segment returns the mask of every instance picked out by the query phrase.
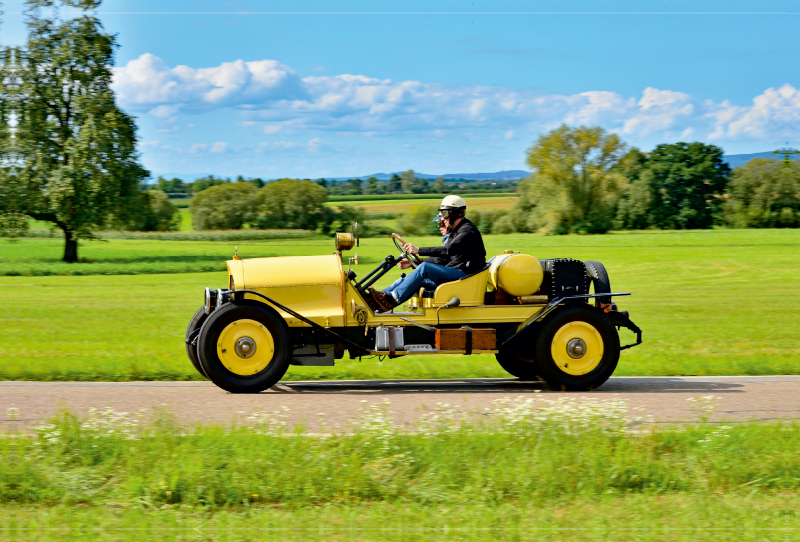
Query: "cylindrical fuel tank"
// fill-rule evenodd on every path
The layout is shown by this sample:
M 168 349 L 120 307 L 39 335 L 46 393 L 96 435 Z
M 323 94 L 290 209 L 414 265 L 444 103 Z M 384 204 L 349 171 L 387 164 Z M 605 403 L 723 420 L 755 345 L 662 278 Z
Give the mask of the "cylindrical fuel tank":
M 530 255 L 520 254 L 503 254 L 495 257 L 492 261 L 489 276 L 490 282 L 495 289 L 501 289 L 513 296 L 523 296 L 530 295 L 536 292 L 542 284 L 543 276 L 543 270 L 538 260 Z

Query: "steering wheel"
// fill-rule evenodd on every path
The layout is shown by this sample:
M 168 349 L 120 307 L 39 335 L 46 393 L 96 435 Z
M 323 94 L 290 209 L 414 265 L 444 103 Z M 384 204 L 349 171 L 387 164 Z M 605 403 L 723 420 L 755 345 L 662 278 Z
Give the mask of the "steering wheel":
M 412 255 L 405 252 L 404 245 L 407 243 L 397 234 L 392 232 L 392 237 L 395 245 L 399 249 L 402 254 L 402 257 L 406 257 L 409 261 L 412 267 L 412 268 L 416 269 L 418 265 L 422 263 L 422 260 L 416 254 Z

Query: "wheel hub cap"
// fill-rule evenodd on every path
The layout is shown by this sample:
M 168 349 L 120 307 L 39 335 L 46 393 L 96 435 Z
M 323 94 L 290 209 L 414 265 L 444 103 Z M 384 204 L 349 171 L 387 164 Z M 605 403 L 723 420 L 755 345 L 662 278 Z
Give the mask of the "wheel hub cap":
M 569 341 L 567 345 L 567 353 L 571 358 L 575 359 L 579 359 L 585 356 L 586 350 L 586 344 L 582 339 L 578 338 L 574 338 Z
M 254 341 L 249 337 L 242 337 L 236 341 L 234 349 L 236 354 L 240 357 L 246 359 L 251 357 L 255 354 L 256 350 L 256 345 Z
M 232 322 L 223 329 L 217 341 L 217 354 L 224 367 L 236 375 L 249 376 L 259 373 L 270 365 L 275 354 L 275 343 L 271 333 L 264 325 L 257 321 L 250 319 L 240 319 Z
M 581 321 L 574 321 L 564 325 L 556 332 L 551 345 L 551 354 L 554 362 L 560 370 L 567 374 L 577 376 L 585 375 L 596 369 L 602 360 L 604 352 L 604 345 L 602 337 L 595 327 L 587 322 Z

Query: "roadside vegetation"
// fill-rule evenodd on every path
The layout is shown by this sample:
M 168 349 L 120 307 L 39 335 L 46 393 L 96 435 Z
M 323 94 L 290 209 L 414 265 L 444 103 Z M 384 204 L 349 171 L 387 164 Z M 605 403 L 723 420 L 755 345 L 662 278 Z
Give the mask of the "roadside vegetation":
M 224 287 L 227 283 L 224 261 L 231 258 L 236 245 L 242 257 L 330 254 L 334 249 L 330 237 L 257 241 L 198 242 L 121 239 L 87 243 L 83 253 L 89 263 L 65 264 L 58 262 L 59 240 L 21 239 L 15 243 L 2 242 L 2 273 L 28 268 L 59 273 L 85 272 L 87 276 L 0 276 L 0 298 L 10 301 L 0 304 L 0 379 L 49 380 L 143 380 L 199 379 L 185 355 L 183 340 L 189 318 L 203 302 L 203 287 Z M 644 331 L 644 345 L 624 352 L 615 375 L 800 374 L 800 353 L 794 321 L 800 320 L 800 293 L 792 288 L 800 262 L 800 240 L 795 231 L 755 229 L 628 233 L 591 236 L 490 235 L 485 238 L 489 255 L 505 249 L 520 250 L 540 258 L 569 257 L 600 260 L 608 267 L 613 290 L 633 292 L 632 296 L 617 299 L 622 310 L 631 310 L 633 319 Z M 351 360 L 346 356 L 333 367 L 290 367 L 286 379 L 508 377 L 492 356 L 421 356 L 379 362 L 375 359 Z M 358 253 L 361 264 L 354 270 L 362 277 L 386 255 L 396 253 L 390 239 L 362 239 L 361 246 L 346 254 Z M 168 273 L 174 266 L 181 273 L 102 276 L 104 265 L 114 273 Z M 412 237 L 412 242 L 438 244 L 439 237 Z M 398 272 L 386 276 L 381 285 L 393 282 Z
M 105 410 L 78 417 L 66 412 L 47 423 L 13 431 L 0 440 L 0 515 L 14 511 L 16 522 L 30 526 L 29 510 L 44 510 L 49 518 L 77 510 L 84 521 L 103 525 L 146 515 L 152 522 L 216 518 L 220 525 L 243 526 L 244 514 L 288 528 L 297 527 L 303 518 L 331 518 L 335 525 L 359 515 L 353 527 L 378 527 L 391 518 L 393 530 L 407 521 L 410 528 L 441 528 L 443 520 L 451 527 L 510 530 L 537 526 L 582 528 L 581 536 L 611 531 L 638 528 L 637 540 L 661 534 L 658 529 L 675 529 L 671 541 L 687 529 L 675 516 L 722 528 L 752 529 L 799 528 L 800 513 L 792 503 L 800 484 L 800 432 L 794 423 L 754 423 L 659 426 L 629 412 L 623 400 L 565 399 L 549 400 L 539 396 L 529 399 L 500 399 L 478 420 L 466 419 L 444 404 L 409 428 L 394 424 L 389 405 L 367 405 L 350 427 L 323 427 L 323 435 L 285 426 L 282 411 L 245 413 L 233 425 L 182 427 L 165 411 L 156 410 L 151 418 Z M 655 519 L 655 523 L 625 524 L 628 514 Z M 756 518 L 780 520 L 780 525 L 759 523 Z M 11 411 L 11 419 L 25 414 Z

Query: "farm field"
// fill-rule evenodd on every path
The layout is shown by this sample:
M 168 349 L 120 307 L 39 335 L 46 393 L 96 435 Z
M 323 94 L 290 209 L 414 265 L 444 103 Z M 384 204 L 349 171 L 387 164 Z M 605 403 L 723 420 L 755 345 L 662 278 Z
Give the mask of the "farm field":
M 342 205 L 347 205 L 361 208 L 368 212 L 404 212 L 413 206 L 423 204 L 429 205 L 433 207 L 437 206 L 441 198 L 434 200 L 428 198 L 422 199 L 396 199 L 388 197 L 384 199 L 349 201 L 330 201 L 326 203 L 326 206 L 338 208 Z M 510 209 L 514 204 L 517 198 L 515 195 L 505 195 L 499 196 L 489 195 L 485 195 L 486 197 L 477 198 L 469 195 L 469 210 L 483 210 Z
M 540 258 L 565 257 L 600 260 L 608 266 L 613 290 L 634 292 L 634 296 L 618 300 L 622 309 L 631 310 L 633 320 L 644 330 L 644 345 L 624 352 L 615 375 L 797 374 L 800 370 L 800 343 L 796 323 L 800 317 L 800 294 L 793 286 L 800 263 L 800 232 L 789 230 L 715 230 L 690 232 L 619 233 L 602 236 L 576 236 L 486 235 L 488 254 L 505 249 L 520 250 Z M 226 280 L 224 260 L 231 257 L 235 243 L 242 257 L 325 254 L 334 249 L 330 238 L 220 242 L 115 239 L 81 244 L 81 255 L 94 263 L 73 264 L 88 276 L 0 276 L 0 298 L 14 301 L 0 304 L 0 378 L 30 380 L 133 380 L 198 379 L 185 356 L 183 338 L 189 318 L 202 303 L 203 287 L 224 287 Z M 390 360 L 341 360 L 332 368 L 290 368 L 286 379 L 437 378 L 506 377 L 492 356 L 421 356 Z M 0 242 L 0 269 L 29 266 L 60 271 L 61 240 L 27 238 L 14 243 Z M 396 252 L 389 238 L 361 240 L 358 273 L 363 276 L 385 255 Z M 165 274 L 124 275 L 125 271 L 154 273 L 160 269 L 136 270 L 144 265 L 162 265 Z M 438 238 L 411 239 L 421 245 L 438 243 Z M 387 285 L 399 272 L 382 281 Z M 188 273 L 191 269 L 216 271 Z

